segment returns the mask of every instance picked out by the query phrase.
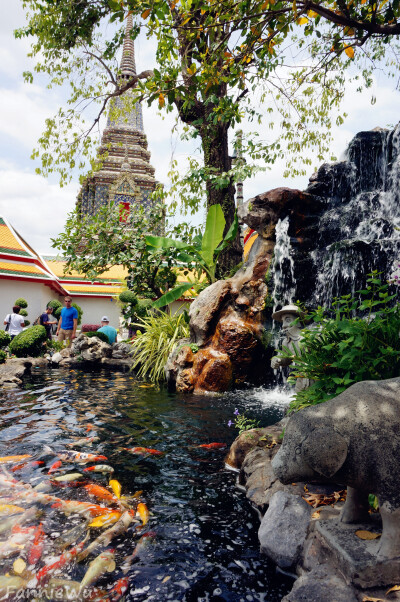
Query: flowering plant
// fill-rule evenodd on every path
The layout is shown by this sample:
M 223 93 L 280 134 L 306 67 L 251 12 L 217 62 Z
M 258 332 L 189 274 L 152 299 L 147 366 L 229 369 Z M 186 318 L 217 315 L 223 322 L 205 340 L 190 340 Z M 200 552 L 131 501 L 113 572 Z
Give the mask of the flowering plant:
M 235 417 L 233 421 L 231 420 L 228 421 L 228 426 L 230 427 L 233 425 L 239 430 L 239 435 L 248 430 L 259 427 L 259 422 L 249 418 L 244 414 L 240 414 L 238 409 L 236 408 L 234 412 Z

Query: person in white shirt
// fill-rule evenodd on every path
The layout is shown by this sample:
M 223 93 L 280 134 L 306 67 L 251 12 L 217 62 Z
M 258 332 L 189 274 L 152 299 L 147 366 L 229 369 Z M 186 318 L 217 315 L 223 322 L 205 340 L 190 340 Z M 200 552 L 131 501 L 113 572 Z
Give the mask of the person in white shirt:
M 4 321 L 4 325 L 8 326 L 7 330 L 11 337 L 11 340 L 22 331 L 25 325 L 24 317 L 19 315 L 20 309 L 22 309 L 18 306 L 13 306 L 12 313 L 7 315 Z

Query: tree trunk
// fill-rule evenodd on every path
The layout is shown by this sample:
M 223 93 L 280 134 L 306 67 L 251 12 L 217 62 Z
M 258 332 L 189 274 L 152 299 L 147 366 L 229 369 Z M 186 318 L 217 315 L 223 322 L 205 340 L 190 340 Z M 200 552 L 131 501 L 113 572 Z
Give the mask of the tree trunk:
M 221 174 L 231 169 L 231 160 L 228 150 L 228 126 L 224 124 L 213 125 L 209 124 L 205 124 L 200 130 L 200 134 L 202 141 L 205 167 L 209 169 L 212 173 Z M 207 208 L 216 204 L 220 204 L 223 211 L 226 222 L 224 234 L 226 234 L 234 219 L 235 209 L 235 188 L 231 180 L 224 188 L 217 188 L 212 182 L 208 181 L 206 185 L 207 197 Z M 220 255 L 219 262 L 218 277 L 221 277 L 237 265 L 242 259 L 242 250 L 240 242 L 240 235 L 238 231 L 236 238 L 226 250 Z

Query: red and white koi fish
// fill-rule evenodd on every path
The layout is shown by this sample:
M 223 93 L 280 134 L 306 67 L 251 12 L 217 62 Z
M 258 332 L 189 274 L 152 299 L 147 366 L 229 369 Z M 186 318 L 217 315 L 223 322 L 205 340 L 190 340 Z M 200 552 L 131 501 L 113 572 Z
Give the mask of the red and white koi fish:
M 84 463 L 93 462 L 101 460 L 107 460 L 106 456 L 87 453 L 82 453 L 75 450 L 63 450 L 58 452 L 53 451 L 49 446 L 45 445 L 44 448 L 45 452 L 54 455 L 58 456 L 62 461 L 80 463 Z
M 125 577 L 121 577 L 116 583 L 112 589 L 111 589 L 107 598 L 107 602 L 117 602 L 124 596 L 128 589 L 129 585 L 129 578 Z
M 43 585 L 51 576 L 55 571 L 59 569 L 64 567 L 72 562 L 78 555 L 82 550 L 89 536 L 88 533 L 84 540 L 77 545 L 71 549 L 65 552 L 54 562 L 45 566 L 39 570 L 36 576 L 37 581 L 39 585 Z
M 12 529 L 12 534 L 10 538 L 6 541 L 0 544 L 0 559 L 8 558 L 14 555 L 18 555 L 28 542 L 33 539 L 35 527 L 31 528 L 23 528 L 16 524 Z
M 86 472 L 105 473 L 113 473 L 115 468 L 111 468 L 113 467 L 107 465 L 101 464 L 102 465 L 98 465 L 90 467 L 84 468 L 85 473 Z
M 160 456 L 164 455 L 164 452 L 155 449 L 143 447 L 135 447 L 131 448 L 125 448 L 125 450 L 130 452 L 131 453 L 139 455 L 147 455 Z
M 224 443 L 212 442 L 214 443 L 202 444 L 194 446 L 192 446 L 196 448 L 209 449 L 223 449 L 227 447 L 228 446 Z
M 93 517 L 100 516 L 113 512 L 114 511 L 109 508 L 87 502 L 83 502 L 57 499 L 56 497 L 57 501 L 52 505 L 52 508 L 58 508 L 62 511 L 67 514 L 74 513 L 81 514 L 87 518 Z
M 41 522 L 36 528 L 36 530 L 32 544 L 29 551 L 27 560 L 29 565 L 35 565 L 41 557 L 43 552 L 45 537 L 45 533 Z

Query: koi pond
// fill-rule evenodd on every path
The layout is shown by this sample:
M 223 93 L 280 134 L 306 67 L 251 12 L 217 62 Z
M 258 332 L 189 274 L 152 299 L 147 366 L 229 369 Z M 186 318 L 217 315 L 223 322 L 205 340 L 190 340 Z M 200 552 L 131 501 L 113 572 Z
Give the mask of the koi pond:
M 237 435 L 234 427 L 228 425 L 236 409 L 265 426 L 282 418 L 288 394 L 263 389 L 254 389 L 217 396 L 181 396 L 158 390 L 122 372 L 86 372 L 56 370 L 36 371 L 26 380 L 24 390 L 3 391 L 0 409 L 0 454 L 2 461 L 0 476 L 0 600 L 58 600 L 199 601 L 278 601 L 292 588 L 292 579 L 276 571 L 275 566 L 259 553 L 257 534 L 259 519 L 242 491 L 235 487 L 236 473 L 225 469 L 224 458 L 228 450 L 218 446 L 198 447 L 210 443 L 225 443 L 228 447 Z M 4 463 L 4 456 L 29 456 Z M 89 469 L 96 466 L 100 472 Z

